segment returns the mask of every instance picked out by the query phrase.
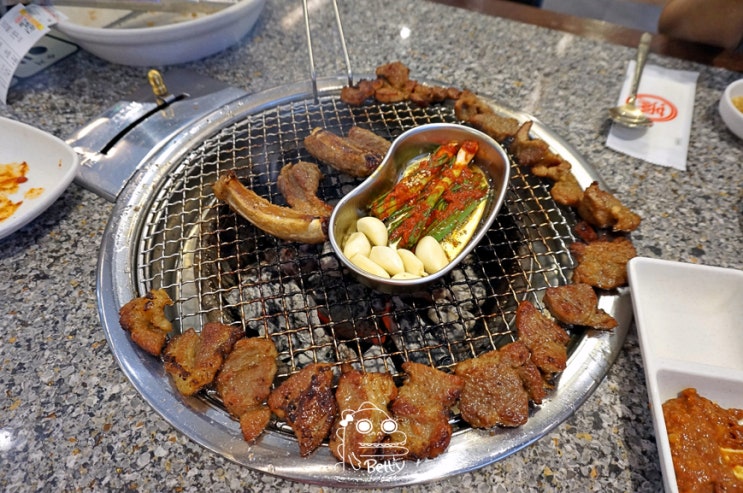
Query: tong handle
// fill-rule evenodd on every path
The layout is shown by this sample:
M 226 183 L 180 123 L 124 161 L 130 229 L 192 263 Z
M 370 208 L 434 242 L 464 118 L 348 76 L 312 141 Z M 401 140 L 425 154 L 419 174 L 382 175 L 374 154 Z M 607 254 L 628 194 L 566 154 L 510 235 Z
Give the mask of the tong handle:
M 312 38 L 310 24 L 308 4 L 307 0 L 303 0 L 303 7 L 305 24 L 308 47 L 308 51 L 310 66 L 310 72 L 314 96 L 316 101 L 318 100 L 317 75 L 314 58 L 312 43 Z M 341 47 L 345 61 L 347 77 L 349 86 L 353 85 L 353 76 L 350 61 L 339 10 L 337 0 L 332 0 L 335 17 L 336 25 L 340 39 Z

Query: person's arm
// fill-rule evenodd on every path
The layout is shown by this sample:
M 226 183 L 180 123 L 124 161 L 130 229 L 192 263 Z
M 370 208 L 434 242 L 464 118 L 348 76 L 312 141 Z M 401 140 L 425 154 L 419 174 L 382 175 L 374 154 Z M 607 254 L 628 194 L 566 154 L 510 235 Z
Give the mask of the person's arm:
M 672 37 L 733 49 L 738 46 L 743 38 L 743 0 L 668 0 L 662 9 L 658 24 L 658 32 Z

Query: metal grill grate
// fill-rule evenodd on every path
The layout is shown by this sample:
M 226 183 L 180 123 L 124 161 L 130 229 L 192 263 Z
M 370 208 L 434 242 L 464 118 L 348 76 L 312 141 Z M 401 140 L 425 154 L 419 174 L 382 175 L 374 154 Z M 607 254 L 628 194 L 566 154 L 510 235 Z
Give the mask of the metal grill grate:
M 554 203 L 545 185 L 512 162 L 511 179 L 504 207 L 483 242 L 442 282 L 426 292 L 404 295 L 383 295 L 359 284 L 344 271 L 328 245 L 302 245 L 283 242 L 265 234 L 216 201 L 210 187 L 220 173 L 233 168 L 245 184 L 274 203 L 284 204 L 275 182 L 282 165 L 310 159 L 301 141 L 317 125 L 344 134 L 353 125 L 363 126 L 391 140 L 409 128 L 431 122 L 456 122 L 451 106 L 418 107 L 407 103 L 350 108 L 333 95 L 317 99 L 283 103 L 249 116 L 221 130 L 192 151 L 171 172 L 158 191 L 143 224 L 137 255 L 137 282 L 141 293 L 153 288 L 165 288 L 174 298 L 177 332 L 194 326 L 198 331 L 208 320 L 242 325 L 248 335 L 271 335 L 280 353 L 278 380 L 313 361 L 349 363 L 369 371 L 384 371 L 398 375 L 402 361 L 413 360 L 443 369 L 514 340 L 513 319 L 518 302 L 526 298 L 539 303 L 544 287 L 567 283 L 566 275 L 573 266 L 568 248 L 574 216 Z M 332 204 L 360 182 L 321 166 L 325 175 L 318 194 Z
M 371 291 L 345 272 L 329 247 L 285 243 L 262 233 L 215 199 L 211 187 L 221 172 L 234 168 L 242 181 L 273 202 L 284 203 L 274 184 L 282 165 L 309 158 L 301 142 L 315 125 L 344 134 L 354 123 L 391 139 L 411 127 L 431 122 L 455 122 L 451 106 L 417 107 L 402 103 L 351 108 L 337 101 L 343 81 L 332 78 L 318 80 L 318 92 L 310 91 L 307 82 L 281 87 L 241 98 L 218 109 L 162 145 L 134 175 L 119 195 L 102 241 L 97 292 L 103 328 L 115 359 L 145 400 L 172 425 L 199 444 L 245 466 L 282 477 L 334 486 L 385 485 L 400 486 L 443 478 L 489 464 L 527 446 L 566 419 L 593 392 L 620 351 L 632 317 L 628 290 L 601 293 L 599 305 L 620 322 L 614 332 L 574 331 L 568 363 L 547 399 L 531 410 L 528 422 L 519 428 L 473 429 L 454 417 L 455 433 L 444 458 L 403 464 L 394 477 L 377 472 L 341 468 L 326 446 L 299 462 L 295 438 L 281 423 L 275 423 L 254 445 L 243 441 L 237 422 L 221 407 L 218 397 L 209 392 L 185 399 L 173 386 L 160 361 L 143 354 L 119 325 L 118 310 L 126 301 L 151 289 L 164 288 L 176 302 L 170 314 L 178 332 L 216 320 L 241 325 L 248 335 L 269 334 L 280 350 L 278 381 L 311 361 L 328 361 L 399 375 L 401 362 L 412 360 L 449 370 L 457 362 L 502 345 L 514 339 L 513 324 L 517 303 L 525 298 L 539 304 L 545 287 L 567 283 L 574 264 L 568 248 L 572 241 L 573 211 L 556 206 L 548 194 L 548 185 L 513 164 L 506 200 L 494 225 L 479 246 L 441 282 L 422 293 L 394 296 Z M 533 117 L 489 102 L 497 113 L 534 123 L 531 131 L 571 164 L 581 187 L 602 179 L 575 149 Z M 318 193 L 331 204 L 358 182 L 321 167 L 326 174 Z

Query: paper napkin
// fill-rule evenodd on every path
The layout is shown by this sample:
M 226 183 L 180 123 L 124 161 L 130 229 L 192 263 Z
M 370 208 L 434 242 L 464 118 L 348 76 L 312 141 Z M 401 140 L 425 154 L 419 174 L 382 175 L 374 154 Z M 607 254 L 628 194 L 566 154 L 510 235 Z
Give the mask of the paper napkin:
M 636 103 L 653 122 L 653 127 L 631 129 L 613 123 L 608 136 L 606 145 L 612 149 L 648 162 L 681 170 L 686 170 L 686 165 L 698 72 L 673 70 L 651 65 L 646 65 L 640 81 Z M 624 84 L 617 104 L 623 104 L 628 99 L 635 62 L 631 61 L 628 66 Z

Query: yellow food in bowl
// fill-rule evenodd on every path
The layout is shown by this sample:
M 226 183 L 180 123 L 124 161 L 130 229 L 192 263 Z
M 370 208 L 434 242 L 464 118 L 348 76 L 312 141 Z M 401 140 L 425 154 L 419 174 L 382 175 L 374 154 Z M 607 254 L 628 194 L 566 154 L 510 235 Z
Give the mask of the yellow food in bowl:
M 733 106 L 739 111 L 743 113 L 743 96 L 736 96 L 731 98 Z

